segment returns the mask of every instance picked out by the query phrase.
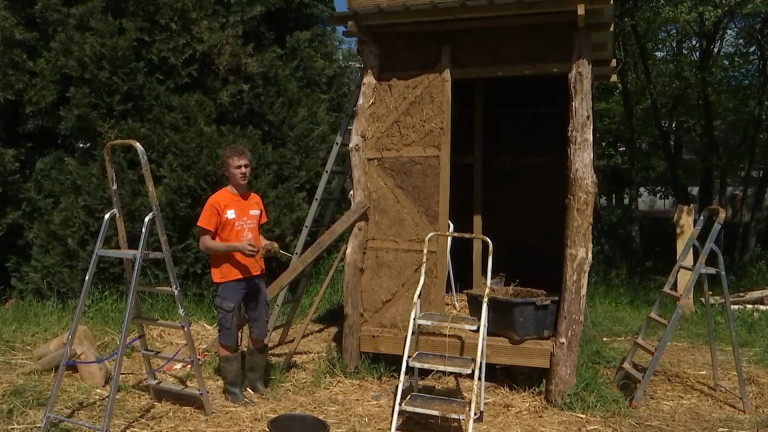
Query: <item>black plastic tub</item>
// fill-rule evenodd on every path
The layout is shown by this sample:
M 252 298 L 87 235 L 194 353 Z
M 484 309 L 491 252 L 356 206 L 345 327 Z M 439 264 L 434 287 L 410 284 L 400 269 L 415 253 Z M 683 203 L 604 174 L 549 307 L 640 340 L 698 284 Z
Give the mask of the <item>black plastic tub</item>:
M 328 424 L 321 419 L 309 414 L 301 413 L 287 413 L 276 416 L 268 421 L 267 425 L 269 432 L 328 432 L 330 429 Z
M 547 339 L 553 337 L 557 318 L 559 297 L 515 298 L 509 298 L 489 295 L 488 302 L 488 330 L 489 334 L 505 337 L 514 342 L 519 342 L 531 339 Z M 483 295 L 475 292 L 465 292 L 467 298 L 470 315 L 479 319 L 482 307 Z

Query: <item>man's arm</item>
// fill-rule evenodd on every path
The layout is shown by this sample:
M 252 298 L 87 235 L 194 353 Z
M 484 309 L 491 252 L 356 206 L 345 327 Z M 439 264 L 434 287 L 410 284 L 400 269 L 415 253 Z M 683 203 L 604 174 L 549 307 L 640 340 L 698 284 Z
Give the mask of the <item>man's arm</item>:
M 201 229 L 201 232 L 198 245 L 200 250 L 208 254 L 218 254 L 238 252 L 249 257 L 253 257 L 257 255 L 259 251 L 259 247 L 253 243 L 247 242 L 224 242 L 213 239 L 211 231 L 203 229 Z

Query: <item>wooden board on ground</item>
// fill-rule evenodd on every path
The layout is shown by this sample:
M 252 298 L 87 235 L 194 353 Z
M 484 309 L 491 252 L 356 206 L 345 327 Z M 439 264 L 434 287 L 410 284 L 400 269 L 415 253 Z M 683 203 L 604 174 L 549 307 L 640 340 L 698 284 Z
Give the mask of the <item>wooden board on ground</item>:
M 768 304 L 768 289 L 763 289 L 763 290 L 748 292 L 733 294 L 730 297 L 731 304 Z M 710 299 L 710 304 L 720 304 L 724 303 L 724 299 L 719 296 L 712 296 Z M 700 298 L 701 302 L 704 303 L 706 299 Z
M 541 368 L 549 368 L 553 344 L 551 340 L 531 340 L 516 344 L 511 344 L 507 338 L 489 336 L 487 342 L 487 362 L 491 364 L 525 366 Z M 477 334 L 470 332 L 452 332 L 451 334 L 441 333 L 422 333 L 419 337 L 418 346 L 412 346 L 411 354 L 416 350 L 455 355 L 470 356 L 474 357 L 477 349 Z M 405 337 L 404 332 L 391 329 L 365 327 L 361 330 L 360 341 L 360 348 L 362 352 L 402 355 Z
M 676 245 L 677 256 L 679 257 L 693 231 L 693 219 L 694 205 L 678 205 L 674 218 L 676 237 Z M 691 271 L 681 268 L 678 273 L 676 291 L 680 293 L 684 290 L 692 274 Z M 693 299 L 693 291 L 691 291 L 690 297 L 681 300 L 684 309 L 684 313 L 689 313 L 694 310 Z M 693 250 L 691 250 L 685 259 L 684 264 L 693 267 Z

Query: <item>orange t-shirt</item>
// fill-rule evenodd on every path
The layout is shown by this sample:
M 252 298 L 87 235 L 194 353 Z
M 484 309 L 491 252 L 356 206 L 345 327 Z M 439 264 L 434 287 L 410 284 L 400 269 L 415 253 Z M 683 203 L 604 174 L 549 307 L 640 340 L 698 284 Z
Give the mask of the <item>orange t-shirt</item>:
M 224 187 L 209 198 L 204 207 L 197 223 L 198 227 L 212 232 L 212 238 L 217 241 L 228 242 L 238 242 L 249 241 L 261 247 L 260 226 L 268 221 L 261 197 L 252 192 L 247 199 L 243 199 L 240 195 Z M 214 283 L 221 283 L 264 273 L 265 269 L 263 256 L 248 257 L 238 252 L 210 255 L 211 276 Z

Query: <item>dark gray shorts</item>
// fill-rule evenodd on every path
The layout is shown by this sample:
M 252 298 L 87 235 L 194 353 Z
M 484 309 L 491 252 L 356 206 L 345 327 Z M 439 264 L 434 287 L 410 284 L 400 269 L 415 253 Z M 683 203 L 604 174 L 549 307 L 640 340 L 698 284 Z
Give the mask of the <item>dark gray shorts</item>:
M 245 317 L 249 326 L 249 334 L 252 339 L 265 339 L 267 330 L 268 306 L 266 295 L 266 283 L 263 275 L 258 275 L 219 284 L 217 294 L 214 303 L 216 308 L 219 334 L 218 338 L 221 345 L 234 348 L 238 347 L 238 335 L 239 325 L 241 318 L 240 307 L 241 303 L 245 310 Z

